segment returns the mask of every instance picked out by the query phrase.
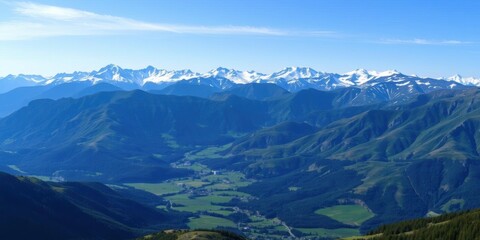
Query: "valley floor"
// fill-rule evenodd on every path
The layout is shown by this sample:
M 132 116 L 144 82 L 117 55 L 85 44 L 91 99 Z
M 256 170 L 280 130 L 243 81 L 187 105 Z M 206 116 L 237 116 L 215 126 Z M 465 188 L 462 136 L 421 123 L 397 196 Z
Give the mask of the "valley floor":
M 221 171 L 209 168 L 197 162 L 196 159 L 214 156 L 225 147 L 213 147 L 200 151 L 187 153 L 184 158 L 171 165 L 176 168 L 186 168 L 194 171 L 194 175 L 189 177 L 173 179 L 157 183 L 125 183 L 124 185 L 153 193 L 166 199 L 165 204 L 158 206 L 158 208 L 188 212 L 195 215 L 189 219 L 188 226 L 192 229 L 213 229 L 217 228 L 240 232 L 251 239 L 279 239 L 300 238 L 304 239 L 335 238 L 359 235 L 359 230 L 355 228 L 326 229 L 322 228 L 292 228 L 280 219 L 276 218 L 271 219 L 262 215 L 257 211 L 242 209 L 233 203 L 237 201 L 246 202 L 255 199 L 255 197 L 238 189 L 252 184 L 255 180 L 246 178 L 243 173 L 232 171 Z M 316 214 L 321 214 L 347 224 L 359 225 L 374 215 L 363 207 L 358 205 L 339 205 L 333 207 L 317 210 Z M 290 191 L 296 191 L 293 186 Z

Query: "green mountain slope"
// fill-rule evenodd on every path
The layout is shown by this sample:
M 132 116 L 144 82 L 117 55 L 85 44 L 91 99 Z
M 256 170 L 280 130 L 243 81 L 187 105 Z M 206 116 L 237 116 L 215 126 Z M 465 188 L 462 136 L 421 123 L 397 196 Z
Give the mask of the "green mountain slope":
M 278 99 L 286 96 L 290 94 L 288 91 L 274 84 L 264 83 L 252 83 L 248 84 L 243 84 L 237 85 L 231 88 L 215 94 L 210 98 L 215 99 L 219 99 L 224 97 L 227 95 L 234 95 L 245 98 L 255 100 L 269 100 Z
M 194 97 L 166 96 L 146 93 L 141 91 L 123 92 L 108 92 L 92 95 L 78 99 L 42 100 L 33 101 L 26 107 L 5 118 L 0 120 L 0 149 L 11 154 L 12 161 L 7 161 L 5 165 L 15 165 L 24 172 L 29 174 L 50 176 L 54 173 L 66 179 L 81 180 L 86 179 L 104 181 L 156 181 L 188 174 L 187 170 L 173 169 L 168 164 L 198 146 L 221 145 L 234 141 L 236 137 L 289 120 L 303 121 L 308 119 L 313 112 L 334 110 L 333 100 L 338 96 L 334 93 L 311 90 L 305 90 L 275 101 L 255 101 L 231 95 L 221 100 L 211 100 Z M 330 117 L 331 121 L 341 118 L 343 114 Z
M 473 210 L 471 211 L 448 214 L 435 217 L 410 220 L 382 226 L 372 231 L 366 237 L 353 237 L 348 239 L 371 239 L 380 240 L 384 239 L 413 240 L 419 239 L 420 240 L 449 239 L 453 240 L 458 239 L 478 239 L 480 235 L 480 210 Z
M 479 90 L 462 91 L 452 96 L 439 96 L 435 93 L 428 95 L 429 100 L 420 106 L 411 106 L 417 102 L 408 105 L 368 110 L 349 118 L 345 118 L 334 122 L 324 127 L 316 133 L 263 152 L 245 153 L 249 155 L 259 155 L 263 158 L 273 154 L 273 156 L 298 155 L 313 155 L 330 159 L 362 161 L 369 160 L 383 161 L 390 160 L 427 159 L 468 159 L 479 158 L 477 143 L 480 139 L 479 130 L 480 117 Z
M 350 203 L 367 206 L 376 216 L 362 223 L 361 229 L 367 229 L 383 223 L 398 221 L 402 219 L 425 216 L 429 211 L 446 212 L 478 207 L 480 202 L 478 189 L 479 157 L 477 151 L 479 134 L 479 92 L 476 88 L 472 90 L 436 92 L 421 96 L 406 105 L 388 105 L 378 109 L 371 109 L 357 115 L 339 120 L 320 128 L 317 132 L 295 139 L 290 142 L 269 145 L 269 147 L 250 145 L 250 148 L 241 148 L 235 144 L 225 153 L 227 160 L 207 160 L 203 162 L 214 168 L 226 168 L 243 171 L 252 177 L 259 177 L 263 180 L 243 189 L 261 198 L 246 205 L 252 209 L 261 209 L 270 216 L 277 216 L 293 226 L 302 227 L 321 227 L 336 226 L 332 220 L 304 221 L 300 220 L 319 217 L 315 213 L 316 209 Z M 276 132 L 262 138 L 275 137 Z M 295 187 L 296 191 L 291 191 L 289 187 Z M 253 141 L 257 133 L 251 135 Z

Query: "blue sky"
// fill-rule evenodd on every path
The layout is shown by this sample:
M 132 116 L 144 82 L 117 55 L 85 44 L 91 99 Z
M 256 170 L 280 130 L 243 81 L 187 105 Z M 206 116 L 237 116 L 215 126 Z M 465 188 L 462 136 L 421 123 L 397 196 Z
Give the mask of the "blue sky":
M 216 1 L 202 0 L 163 1 L 157 0 L 114 0 L 22 1 L 0 0 L 0 75 L 24 73 L 34 73 L 46 75 L 77 70 L 90 71 L 111 63 L 117 64 L 125 68 L 142 68 L 148 65 L 169 69 L 191 69 L 202 73 L 219 66 L 245 70 L 255 70 L 267 73 L 279 70 L 287 66 L 308 66 L 321 71 L 342 73 L 359 68 L 378 70 L 396 69 L 404 73 L 435 77 L 448 76 L 458 73 L 465 76 L 480 76 L 480 1 L 470 0 L 446 1 L 442 0 L 428 1 L 317 0 L 260 0 Z

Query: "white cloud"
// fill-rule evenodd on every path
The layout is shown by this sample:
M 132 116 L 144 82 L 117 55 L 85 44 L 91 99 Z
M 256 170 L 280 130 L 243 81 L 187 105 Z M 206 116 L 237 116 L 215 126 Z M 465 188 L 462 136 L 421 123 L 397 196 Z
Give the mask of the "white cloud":
M 384 39 L 379 41 L 379 43 L 386 44 L 402 44 L 421 45 L 461 45 L 472 44 L 472 42 L 463 41 L 455 40 L 432 40 L 416 38 L 414 39 Z
M 279 36 L 292 36 L 331 37 L 335 35 L 335 32 L 323 31 L 307 32 L 289 31 L 264 27 L 244 26 L 198 26 L 167 24 L 139 21 L 132 19 L 108 15 L 104 15 L 76 9 L 39 4 L 28 2 L 13 3 L 16 18 L 21 20 L 0 22 L 0 40 L 15 40 L 28 39 L 42 37 L 69 36 L 100 35 L 117 34 L 124 34 L 130 32 L 146 31 L 157 32 L 165 32 L 181 34 L 204 34 L 227 35 L 256 35 Z

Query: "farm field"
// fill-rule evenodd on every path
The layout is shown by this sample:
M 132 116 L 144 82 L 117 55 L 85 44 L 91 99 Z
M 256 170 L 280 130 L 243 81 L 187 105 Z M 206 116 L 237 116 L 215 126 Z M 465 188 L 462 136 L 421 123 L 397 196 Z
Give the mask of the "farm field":
M 343 223 L 351 225 L 359 226 L 365 221 L 373 217 L 375 215 L 367 209 L 361 206 L 357 205 L 338 205 L 336 206 L 319 209 L 314 212 L 317 214 L 324 215 Z

